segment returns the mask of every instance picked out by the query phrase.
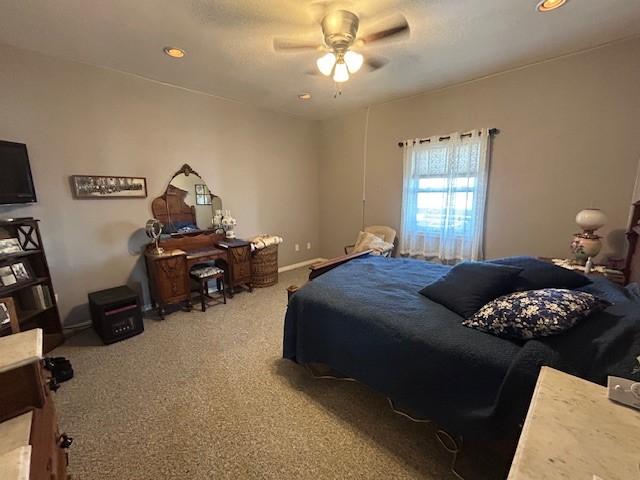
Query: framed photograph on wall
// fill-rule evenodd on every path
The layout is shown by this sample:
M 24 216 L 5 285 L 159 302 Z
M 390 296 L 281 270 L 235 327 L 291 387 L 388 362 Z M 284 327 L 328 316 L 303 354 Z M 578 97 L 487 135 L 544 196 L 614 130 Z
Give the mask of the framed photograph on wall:
M 74 175 L 70 177 L 73 196 L 77 199 L 101 199 L 124 198 L 146 198 L 147 194 L 146 177 L 106 176 L 98 176 Z
M 18 253 L 23 251 L 19 241 L 17 238 L 8 238 L 4 239 L 0 239 L 0 255 L 3 254 Z

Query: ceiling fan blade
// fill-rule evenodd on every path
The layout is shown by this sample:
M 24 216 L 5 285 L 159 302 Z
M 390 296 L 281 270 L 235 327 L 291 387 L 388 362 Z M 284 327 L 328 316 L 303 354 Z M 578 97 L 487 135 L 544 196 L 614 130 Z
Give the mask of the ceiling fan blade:
M 370 57 L 365 59 L 364 63 L 368 71 L 372 72 L 384 67 L 389 63 L 389 60 L 383 57 Z
M 289 39 L 275 38 L 273 41 L 273 46 L 274 50 L 279 51 L 318 51 L 322 49 L 322 45 L 320 45 L 316 42 L 306 41 L 302 41 Z
M 392 37 L 399 38 L 408 35 L 410 32 L 410 28 L 405 16 L 398 14 L 377 23 L 377 27 L 375 30 L 359 38 L 365 45 L 379 41 L 394 38 Z

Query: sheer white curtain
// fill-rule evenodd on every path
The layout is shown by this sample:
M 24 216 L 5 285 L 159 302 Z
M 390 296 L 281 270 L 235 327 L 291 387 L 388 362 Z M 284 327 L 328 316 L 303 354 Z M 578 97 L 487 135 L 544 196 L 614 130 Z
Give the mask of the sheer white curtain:
M 483 257 L 484 218 L 489 166 L 490 139 L 489 129 L 479 129 L 462 136 L 456 132 L 445 137 L 437 136 L 421 143 L 417 140 L 407 140 L 403 148 L 404 154 L 402 216 L 400 240 L 400 254 L 420 256 L 448 263 L 471 259 L 475 260 Z

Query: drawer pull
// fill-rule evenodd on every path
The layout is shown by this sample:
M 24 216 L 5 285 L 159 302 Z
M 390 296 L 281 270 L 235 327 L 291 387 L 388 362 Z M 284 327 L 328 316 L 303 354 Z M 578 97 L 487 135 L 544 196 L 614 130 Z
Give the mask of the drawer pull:
M 64 433 L 60 435 L 58 444 L 60 448 L 66 449 L 70 447 L 73 443 L 73 438 L 69 436 L 65 433 Z

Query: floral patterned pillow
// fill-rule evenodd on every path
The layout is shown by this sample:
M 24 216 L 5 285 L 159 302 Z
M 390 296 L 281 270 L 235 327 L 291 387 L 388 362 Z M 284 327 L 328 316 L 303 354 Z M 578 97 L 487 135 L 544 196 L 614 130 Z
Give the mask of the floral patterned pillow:
M 549 288 L 545 289 L 512 293 L 498 298 L 486 304 L 471 317 L 463 322 L 465 326 L 506 338 L 529 339 L 559 334 L 569 329 L 593 312 L 606 308 L 610 303 L 586 292 Z

